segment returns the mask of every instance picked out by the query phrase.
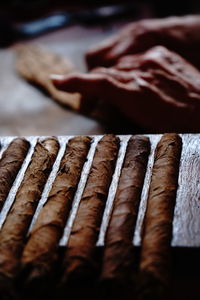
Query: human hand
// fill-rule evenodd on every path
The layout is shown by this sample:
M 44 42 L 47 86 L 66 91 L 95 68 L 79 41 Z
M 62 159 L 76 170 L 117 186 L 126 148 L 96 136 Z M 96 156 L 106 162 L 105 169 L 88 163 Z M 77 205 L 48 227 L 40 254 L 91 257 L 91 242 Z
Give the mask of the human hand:
M 115 64 L 119 58 L 125 55 L 139 53 L 144 51 L 156 45 L 162 45 L 173 51 L 177 52 L 197 67 L 200 68 L 200 15 L 187 15 L 189 16 L 175 17 L 171 17 L 160 19 L 150 19 L 142 20 L 131 23 L 119 32 L 118 33 L 93 47 L 86 53 L 86 59 L 90 69 L 99 66 L 111 66 Z
M 83 97 L 83 102 L 88 103 L 88 106 L 93 105 L 98 99 L 115 107 L 129 120 L 143 128 L 147 131 L 160 132 L 198 132 L 200 128 L 199 120 L 200 112 L 200 72 L 177 54 L 161 46 L 157 46 L 141 54 L 126 56 L 120 59 L 116 65 L 110 68 L 99 67 L 86 74 L 76 74 L 64 77 L 60 77 L 52 76 L 53 82 L 58 89 L 69 92 L 80 92 Z

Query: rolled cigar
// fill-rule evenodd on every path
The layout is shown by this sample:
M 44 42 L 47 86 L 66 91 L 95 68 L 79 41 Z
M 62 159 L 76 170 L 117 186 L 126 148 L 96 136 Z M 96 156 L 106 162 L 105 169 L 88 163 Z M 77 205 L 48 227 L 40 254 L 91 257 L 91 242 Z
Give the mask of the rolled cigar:
M 24 249 L 22 257 L 22 267 L 26 273 L 26 281 L 31 282 L 35 280 L 48 277 L 52 270 L 57 257 L 56 252 L 67 219 L 70 211 L 72 202 L 80 177 L 82 169 L 87 157 L 88 151 L 90 146 L 91 138 L 82 136 L 84 137 L 76 137 L 71 139 L 68 144 L 61 162 L 58 173 L 54 182 L 46 203 L 42 209 L 30 234 L 28 241 Z
M 172 134 L 164 134 L 161 139 L 156 148 L 155 156 L 147 204 L 146 214 L 144 220 L 142 238 L 139 283 L 138 299 L 163 299 L 167 295 L 170 276 L 170 246 L 172 235 L 172 226 L 174 209 L 176 197 L 176 193 L 178 184 L 179 164 L 182 146 L 182 141 L 179 135 L 171 133 Z
M 150 143 L 148 138 L 143 136 L 136 136 L 131 137 L 128 144 L 116 193 L 113 210 L 106 234 L 101 277 L 101 281 L 105 284 L 113 286 L 124 286 L 131 282 L 131 276 L 134 272 L 134 265 L 135 265 L 133 249 L 133 239 L 138 211 L 141 195 L 150 148 Z
M 28 229 L 40 198 L 45 184 L 51 170 L 58 151 L 59 146 L 58 141 L 54 138 L 48 138 L 36 144 L 32 159 L 25 173 L 24 178 L 18 191 L 14 202 L 7 216 L 0 233 L 0 288 L 4 288 L 5 285 L 12 285 L 13 281 L 17 275 L 19 270 L 20 257 L 22 252 Z
M 0 162 L 0 212 L 1 210 L 12 185 L 14 181 L 27 154 L 30 145 L 29 142 L 22 138 L 15 138 L 10 144 L 3 154 L 1 159 Z
M 74 222 L 69 240 L 64 258 L 64 262 L 63 266 L 64 270 L 63 274 L 62 283 L 65 283 L 68 279 L 72 282 L 78 278 L 82 278 L 83 279 L 93 277 L 96 268 L 94 256 L 95 254 L 95 246 L 97 241 L 102 218 L 106 202 L 108 192 L 115 166 L 119 147 L 119 138 L 113 135 L 105 135 L 98 143 L 87 182 L 83 193 L 76 217 Z

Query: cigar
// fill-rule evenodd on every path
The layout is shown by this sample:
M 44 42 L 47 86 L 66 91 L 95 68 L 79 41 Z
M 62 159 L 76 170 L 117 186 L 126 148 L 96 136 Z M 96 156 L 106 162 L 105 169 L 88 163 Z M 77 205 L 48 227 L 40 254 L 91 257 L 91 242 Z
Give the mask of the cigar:
M 15 200 L 7 216 L 0 233 L 0 290 L 7 286 L 11 286 L 19 271 L 20 256 L 21 256 L 26 237 L 30 224 L 43 190 L 45 184 L 51 170 L 57 154 L 59 146 L 58 141 L 54 138 L 48 138 L 36 144 L 32 159 L 25 173 L 25 175 L 20 187 L 16 195 Z
M 129 140 L 121 172 L 114 202 L 113 210 L 106 234 L 101 277 L 101 283 L 109 289 L 113 288 L 113 293 L 114 290 L 119 292 L 119 287 L 127 286 L 132 280 L 131 276 L 134 272 L 134 268 L 135 264 L 134 255 L 133 239 L 135 227 L 143 185 L 150 148 L 150 143 L 148 138 L 143 136 L 132 136 Z
M 90 148 L 91 138 L 87 137 L 75 137 L 75 138 L 70 139 L 61 162 L 58 173 L 54 182 L 46 203 L 42 209 L 30 234 L 29 238 L 22 255 L 22 266 L 24 274 L 26 274 L 26 282 L 32 283 L 42 279 L 47 279 L 51 273 L 54 265 L 57 259 L 57 251 L 60 239 L 62 235 L 65 224 L 69 214 L 74 196 L 80 177 L 83 166 L 86 160 L 89 149 Z
M 27 154 L 30 145 L 29 142 L 22 138 L 15 138 L 10 144 L 6 150 L 3 154 L 1 159 L 0 162 L 0 212 L 2 208 L 15 179 L 25 158 Z
M 170 280 L 170 246 L 172 235 L 172 226 L 174 209 L 178 184 L 179 165 L 182 146 L 182 141 L 179 135 L 171 133 L 172 134 L 164 134 L 158 144 L 156 149 L 149 192 L 146 212 L 144 220 L 141 247 L 141 252 L 138 299 L 164 299 L 167 294 Z
M 62 284 L 66 283 L 68 281 L 73 282 L 80 278 L 80 279 L 93 278 L 96 270 L 95 257 L 95 247 L 98 237 L 100 227 L 110 185 L 116 162 L 119 146 L 119 138 L 113 135 L 105 135 L 98 143 L 89 175 L 80 203 L 76 217 L 74 222 L 64 258 Z

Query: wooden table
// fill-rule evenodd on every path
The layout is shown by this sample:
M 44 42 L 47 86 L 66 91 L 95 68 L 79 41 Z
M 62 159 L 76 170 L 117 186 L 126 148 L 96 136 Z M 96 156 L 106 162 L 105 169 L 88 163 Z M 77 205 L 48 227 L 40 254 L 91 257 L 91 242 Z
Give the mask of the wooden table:
M 105 128 L 98 122 L 59 106 L 49 97 L 43 94 L 36 88 L 26 82 L 15 73 L 15 45 L 9 48 L 0 50 L 0 135 L 66 135 L 97 134 L 101 134 L 105 132 Z M 93 27 L 73 26 L 49 33 L 26 42 L 39 44 L 54 52 L 70 59 L 77 69 L 82 71 L 86 71 L 86 67 L 84 59 L 84 53 L 90 46 L 103 39 L 107 36 L 112 34 L 126 22 L 122 21 L 100 27 Z

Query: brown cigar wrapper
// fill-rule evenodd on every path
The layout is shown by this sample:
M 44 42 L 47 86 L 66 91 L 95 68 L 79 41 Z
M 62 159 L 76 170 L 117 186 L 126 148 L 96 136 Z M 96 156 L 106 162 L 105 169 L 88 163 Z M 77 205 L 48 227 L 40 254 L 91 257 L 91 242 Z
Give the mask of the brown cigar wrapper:
M 150 186 L 146 212 L 143 228 L 140 266 L 139 299 L 160 299 L 164 298 L 169 284 L 170 272 L 170 246 L 172 235 L 172 226 L 177 187 L 178 187 L 178 182 L 179 164 L 182 146 L 182 141 L 179 135 L 175 134 L 164 134 L 157 146 L 155 154 L 155 157 Z
M 21 253 L 23 248 L 27 232 L 45 184 L 51 170 L 59 148 L 59 144 L 55 138 L 48 138 L 43 141 L 37 143 L 30 163 L 27 169 L 23 180 L 19 189 L 12 207 L 7 216 L 5 223 L 4 223 L 0 233 L 0 286 L 6 286 L 8 282 L 12 282 L 19 270 L 19 265 Z
M 104 283 L 111 280 L 113 284 L 120 284 L 125 285 L 131 280 L 130 275 L 133 274 L 134 268 L 133 238 L 142 189 L 145 175 L 148 158 L 150 150 L 150 145 L 148 137 L 138 136 L 132 136 L 129 140 L 125 157 L 114 202 L 113 210 L 107 232 L 105 242 L 105 246 L 101 279 Z
M 80 177 L 82 169 L 87 157 L 91 141 L 91 138 L 87 137 L 75 137 L 69 141 L 60 165 L 58 173 L 54 182 L 46 203 L 40 213 L 31 233 L 28 241 L 24 249 L 22 257 L 22 268 L 28 272 L 26 279 L 26 281 L 31 281 L 40 279 L 44 277 L 48 278 L 50 273 L 51 273 L 55 262 L 57 258 L 57 250 L 60 238 L 61 238 L 65 224 L 70 212 L 72 202 Z
M 0 212 L 1 210 L 12 185 L 25 158 L 28 151 L 30 145 L 29 142 L 22 138 L 15 138 L 8 147 L 3 154 L 1 159 L 0 162 Z
M 72 230 L 67 248 L 64 259 L 63 268 L 63 276 L 62 281 L 64 284 L 67 280 L 74 279 L 79 277 L 84 278 L 91 275 L 96 266 L 94 258 L 95 245 L 97 241 L 102 218 L 109 188 L 114 170 L 119 148 L 119 138 L 113 135 L 105 135 L 99 142 L 97 146 L 92 165 L 89 175 L 81 200 L 75 220 L 73 225 Z

